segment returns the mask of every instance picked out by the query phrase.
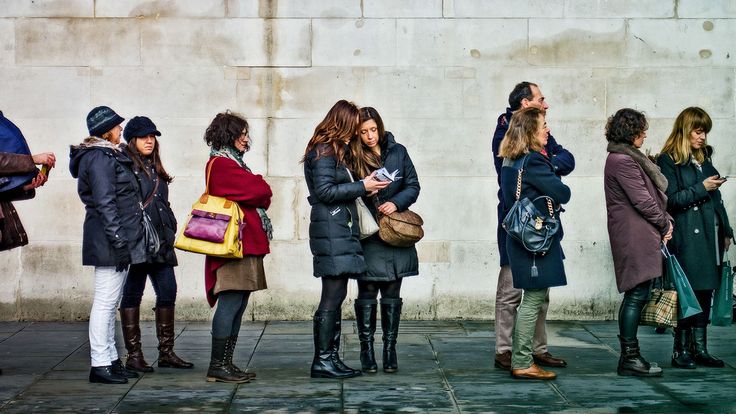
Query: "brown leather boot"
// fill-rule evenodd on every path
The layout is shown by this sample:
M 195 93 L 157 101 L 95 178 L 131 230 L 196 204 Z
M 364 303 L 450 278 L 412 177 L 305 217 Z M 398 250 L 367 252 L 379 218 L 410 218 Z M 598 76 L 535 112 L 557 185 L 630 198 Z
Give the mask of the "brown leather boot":
M 159 356 L 158 367 L 181 368 L 189 369 L 194 367 L 192 363 L 185 361 L 176 355 L 173 349 L 175 332 L 174 329 L 174 324 L 175 306 L 163 308 L 161 307 L 154 308 L 155 314 L 157 335 L 159 342 Z
M 121 318 L 121 322 L 123 337 L 127 353 L 127 358 L 125 366 L 128 370 L 147 373 L 155 371 L 144 359 L 141 347 L 141 334 L 139 320 L 139 306 L 132 308 L 120 308 L 119 311 Z

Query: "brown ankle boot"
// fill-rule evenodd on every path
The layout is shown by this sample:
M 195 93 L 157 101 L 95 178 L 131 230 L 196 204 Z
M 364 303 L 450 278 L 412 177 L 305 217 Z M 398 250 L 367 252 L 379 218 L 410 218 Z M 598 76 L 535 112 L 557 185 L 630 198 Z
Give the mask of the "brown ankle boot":
M 125 367 L 130 370 L 146 373 L 155 371 L 145 360 L 141 348 L 141 334 L 139 320 L 139 307 L 133 308 L 120 308 L 121 324 L 124 341 L 127 352 L 127 359 Z
M 159 356 L 158 367 L 183 368 L 193 368 L 193 364 L 183 360 L 175 354 L 173 349 L 175 335 L 174 324 L 175 306 L 163 308 L 161 307 L 154 308 L 156 321 L 156 329 L 159 342 Z

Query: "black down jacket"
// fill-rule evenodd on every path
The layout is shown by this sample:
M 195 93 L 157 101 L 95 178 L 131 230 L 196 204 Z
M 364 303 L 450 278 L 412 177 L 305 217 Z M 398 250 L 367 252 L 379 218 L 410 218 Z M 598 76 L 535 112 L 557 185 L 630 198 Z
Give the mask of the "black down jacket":
M 176 267 L 178 263 L 174 248 L 177 224 L 175 216 L 170 206 L 169 199 L 169 188 L 167 182 L 158 177 L 151 162 L 145 159 L 144 162 L 149 173 L 149 175 L 134 166 L 133 170 L 141 189 L 141 197 L 144 202 L 150 197 L 155 187 L 156 192 L 151 199 L 150 204 L 145 209 L 149 216 L 161 240 L 161 247 L 158 253 L 152 257 L 148 257 L 147 261 L 153 263 L 164 263 Z M 158 187 L 154 186 L 158 180 Z
M 308 200 L 311 206 L 309 234 L 311 251 L 313 255 L 313 273 L 315 277 L 346 276 L 354 276 L 366 272 L 366 267 L 359 237 L 359 226 L 355 200 L 366 193 L 362 181 L 351 182 L 348 170 L 343 163 L 339 163 L 335 157 L 328 154 L 317 158 L 317 150 L 327 151 L 324 145 L 320 145 L 307 154 L 304 164 L 304 172 L 309 194 Z
M 144 263 L 146 259 L 143 238 L 142 216 L 140 206 L 139 186 L 132 171 L 132 162 L 123 151 L 112 148 L 110 142 L 94 137 L 88 137 L 82 144 L 70 147 L 70 171 L 73 177 L 78 179 L 78 194 L 85 207 L 86 213 L 83 229 L 83 265 L 100 266 L 115 266 L 114 249 L 125 248 L 130 252 L 132 264 Z
M 420 187 L 416 171 L 405 147 L 395 142 L 393 135 L 388 130 L 385 134 L 386 139 L 381 148 L 381 160 L 384 167 L 390 172 L 398 170 L 397 174 L 400 178 L 379 192 L 376 197 L 365 198 L 365 203 L 377 218 L 377 206 L 385 202 L 393 202 L 399 211 L 407 210 L 411 205 L 415 203 L 419 195 Z M 379 236 L 376 234 L 363 240 L 362 245 L 368 271 L 358 279 L 369 281 L 392 281 L 407 276 L 418 275 L 419 266 L 416 247 L 397 247 L 391 246 L 382 241 Z

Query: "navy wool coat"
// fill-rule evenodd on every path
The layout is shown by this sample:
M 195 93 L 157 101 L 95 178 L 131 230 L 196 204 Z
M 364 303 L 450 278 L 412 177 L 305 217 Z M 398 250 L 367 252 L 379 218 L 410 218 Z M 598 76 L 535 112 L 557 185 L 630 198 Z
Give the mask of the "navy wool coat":
M 563 263 L 564 257 L 560 243 L 560 235 L 559 230 L 553 240 L 550 250 L 544 255 L 534 254 L 528 251 L 517 241 L 506 234 L 506 248 L 513 277 L 514 287 L 518 289 L 538 289 L 566 285 L 566 276 Z M 533 151 L 528 154 L 522 177 L 522 185 L 520 198 L 528 198 L 533 201 L 536 197 L 544 195 L 551 197 L 555 204 L 554 214 L 559 219 L 559 205 L 566 203 L 570 200 L 571 194 L 569 187 L 564 184 L 556 174 L 553 165 L 546 156 L 538 152 Z M 501 173 L 501 188 L 507 212 L 515 201 L 518 173 L 523 157 L 516 160 L 505 160 Z M 540 212 L 548 212 L 547 201 L 539 200 L 534 204 Z M 531 277 L 531 268 L 534 263 L 537 267 L 539 276 Z
M 332 155 L 323 155 L 317 158 L 317 151 L 331 151 L 325 144 L 321 144 L 308 153 L 304 162 L 304 174 L 309 193 L 308 200 L 311 206 L 309 233 L 310 247 L 313 257 L 313 276 L 318 277 L 327 277 L 336 276 L 353 277 L 366 271 L 366 266 L 359 237 L 359 226 L 355 200 L 365 194 L 365 187 L 361 181 L 352 182 L 347 168 Z

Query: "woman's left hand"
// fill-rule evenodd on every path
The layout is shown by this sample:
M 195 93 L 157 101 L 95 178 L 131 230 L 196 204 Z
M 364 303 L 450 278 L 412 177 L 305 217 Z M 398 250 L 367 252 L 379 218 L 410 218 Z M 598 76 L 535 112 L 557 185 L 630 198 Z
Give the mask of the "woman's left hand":
M 727 251 L 728 251 L 731 244 L 731 238 L 727 236 L 726 235 L 724 242 L 724 250 Z
M 378 207 L 378 211 L 384 215 L 389 215 L 396 211 L 397 211 L 397 209 L 396 205 L 392 202 L 385 202 Z

